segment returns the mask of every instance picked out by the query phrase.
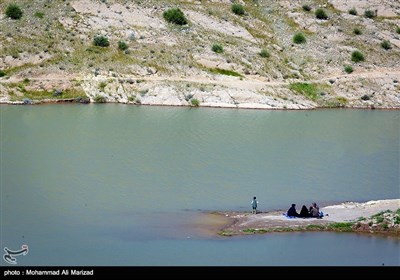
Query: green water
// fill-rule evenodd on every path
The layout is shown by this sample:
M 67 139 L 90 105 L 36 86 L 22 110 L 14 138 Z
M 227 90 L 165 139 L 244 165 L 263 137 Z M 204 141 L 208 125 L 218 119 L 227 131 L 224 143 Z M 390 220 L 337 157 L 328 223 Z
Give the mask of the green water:
M 89 105 L 58 104 L 39 106 L 0 106 L 1 128 L 1 247 L 20 248 L 23 243 L 29 245 L 29 254 L 18 259 L 21 265 L 287 265 L 288 258 L 295 265 L 304 265 L 304 260 L 318 254 L 316 265 L 361 265 L 400 264 L 400 244 L 398 239 L 379 237 L 322 233 L 278 234 L 247 238 L 212 238 L 200 236 L 189 226 L 192 220 L 204 210 L 250 210 L 250 199 L 257 195 L 260 210 L 285 209 L 292 203 L 309 205 L 313 200 L 322 205 L 346 201 L 363 201 L 400 197 L 400 111 L 357 110 L 280 111 L 131 106 L 119 104 Z M 247 252 L 249 248 L 266 248 Z M 286 253 L 279 248 L 289 246 Z M 349 256 L 345 261 L 342 254 Z

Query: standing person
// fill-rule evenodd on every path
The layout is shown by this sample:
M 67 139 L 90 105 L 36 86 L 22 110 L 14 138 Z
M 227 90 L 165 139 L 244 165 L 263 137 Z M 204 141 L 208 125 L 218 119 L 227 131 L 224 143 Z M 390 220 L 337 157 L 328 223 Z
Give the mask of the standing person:
M 257 210 L 258 202 L 255 196 L 254 196 L 251 202 L 252 210 L 252 214 L 255 213 L 253 214 L 257 214 Z
M 290 208 L 288 209 L 287 214 L 288 217 L 299 217 L 299 215 L 296 210 L 296 204 L 292 204 Z

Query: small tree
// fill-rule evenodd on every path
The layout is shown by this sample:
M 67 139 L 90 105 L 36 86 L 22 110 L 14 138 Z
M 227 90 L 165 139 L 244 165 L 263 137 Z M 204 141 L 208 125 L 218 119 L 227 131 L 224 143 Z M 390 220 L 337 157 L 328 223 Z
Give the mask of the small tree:
M 352 61 L 357 63 L 358 62 L 364 61 L 365 59 L 363 54 L 359 51 L 353 51 L 351 55 L 351 59 Z
M 218 44 L 214 44 L 212 47 L 212 51 L 216 53 L 221 53 L 223 52 L 223 48 L 222 46 Z
M 315 15 L 317 19 L 326 20 L 328 19 L 328 15 L 326 14 L 325 10 L 324 10 L 320 8 L 315 11 Z
M 96 36 L 93 41 L 93 44 L 96 46 L 104 47 L 108 47 L 110 44 L 108 38 L 104 36 Z
M 188 22 L 183 12 L 178 8 L 172 8 L 165 11 L 164 10 L 163 16 L 166 21 L 172 23 L 179 25 L 186 25 Z
M 301 44 L 306 42 L 306 39 L 304 35 L 300 32 L 298 33 L 296 33 L 293 37 L 293 42 L 297 44 Z
M 12 19 L 16 20 L 21 18 L 23 14 L 23 13 L 20 7 L 16 4 L 11 4 L 9 5 L 8 5 L 5 12 L 6 16 Z
M 240 4 L 232 4 L 231 7 L 232 12 L 237 15 L 244 15 L 245 13 L 244 7 Z
M 399 34 L 400 34 L 400 27 L 397 27 L 396 29 L 396 33 Z
M 2 77 L 6 75 L 6 72 L 2 70 L 0 70 L 0 77 Z

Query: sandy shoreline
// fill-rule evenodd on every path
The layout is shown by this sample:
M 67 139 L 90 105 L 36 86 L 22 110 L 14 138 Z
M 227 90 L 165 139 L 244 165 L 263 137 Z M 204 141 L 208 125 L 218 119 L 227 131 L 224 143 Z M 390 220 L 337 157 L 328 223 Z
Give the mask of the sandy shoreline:
M 400 237 L 400 213 L 396 212 L 400 207 L 400 199 L 387 199 L 360 203 L 354 202 L 346 202 L 336 205 L 325 206 L 320 209 L 325 215 L 322 219 L 310 218 L 299 218 L 289 219 L 282 214 L 287 211 L 284 210 L 251 214 L 250 210 L 246 212 L 223 211 L 207 213 L 207 218 L 203 218 L 203 222 L 209 233 L 213 227 L 214 233 L 224 236 L 286 231 L 297 231 L 320 230 L 365 232 L 372 233 L 385 233 Z M 339 228 L 335 226 L 345 225 L 347 227 Z M 385 214 L 384 211 L 392 212 Z M 370 217 L 375 215 L 375 218 Z

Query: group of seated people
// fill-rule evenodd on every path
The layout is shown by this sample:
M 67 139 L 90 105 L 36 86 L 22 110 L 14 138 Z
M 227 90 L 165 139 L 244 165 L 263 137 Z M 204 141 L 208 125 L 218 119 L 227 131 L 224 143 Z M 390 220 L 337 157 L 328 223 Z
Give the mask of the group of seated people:
M 321 218 L 324 216 L 323 215 L 322 211 L 320 211 L 318 206 L 314 201 L 311 206 L 308 209 L 304 204 L 302 207 L 300 213 L 297 213 L 296 206 L 296 204 L 292 204 L 290 208 L 288 209 L 287 214 L 288 217 L 292 217 L 311 218 Z

